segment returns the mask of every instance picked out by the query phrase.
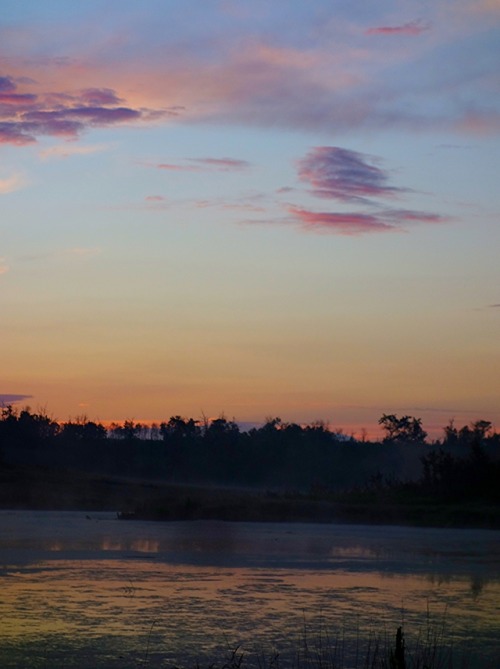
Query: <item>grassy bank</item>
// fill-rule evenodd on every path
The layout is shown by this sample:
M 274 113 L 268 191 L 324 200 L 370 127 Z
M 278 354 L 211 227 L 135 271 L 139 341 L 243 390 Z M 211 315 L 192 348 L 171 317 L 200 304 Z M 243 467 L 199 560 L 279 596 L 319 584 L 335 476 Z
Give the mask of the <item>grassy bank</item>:
M 280 522 L 337 522 L 371 524 L 400 524 L 420 526 L 500 528 L 500 508 L 479 502 L 471 503 L 438 504 L 432 501 L 411 500 L 405 503 L 375 497 L 361 499 L 354 493 L 318 496 L 295 493 L 283 493 L 232 491 L 217 489 L 186 489 L 163 497 L 153 503 L 139 505 L 131 517 L 155 520 L 182 520 L 215 519 L 231 521 Z
M 437 503 L 434 499 L 388 491 L 354 491 L 339 493 L 323 491 L 308 494 L 295 492 L 275 492 L 264 490 L 171 484 L 158 481 L 114 477 L 38 467 L 13 466 L 0 469 L 0 508 L 121 511 L 126 518 L 157 520 L 185 520 L 214 519 L 230 521 L 277 522 L 336 522 L 378 524 L 402 524 L 423 526 L 500 528 L 500 506 L 479 501 L 469 502 Z
M 0 469 L 0 508 L 10 509 L 57 510 L 79 510 L 112 511 L 132 509 L 141 504 L 155 504 L 166 494 L 170 494 L 176 487 L 158 482 L 128 478 L 113 477 L 70 470 L 64 470 L 35 466 L 5 466 Z

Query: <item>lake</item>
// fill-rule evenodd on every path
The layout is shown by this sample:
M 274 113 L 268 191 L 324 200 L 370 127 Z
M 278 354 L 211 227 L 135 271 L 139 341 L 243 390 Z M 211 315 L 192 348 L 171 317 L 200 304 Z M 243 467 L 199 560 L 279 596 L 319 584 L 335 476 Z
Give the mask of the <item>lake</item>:
M 500 531 L 350 525 L 233 523 L 211 521 L 155 522 L 118 520 L 113 513 L 0 511 L 0 668 L 59 668 L 98 669 L 155 667 L 223 665 L 234 650 L 245 655 L 243 666 L 272 667 L 297 662 L 297 656 L 326 654 L 344 667 L 363 667 L 368 642 L 372 652 L 379 641 L 392 643 L 398 626 L 403 626 L 408 653 L 427 642 L 453 654 L 454 665 L 496 669 L 500 664 Z

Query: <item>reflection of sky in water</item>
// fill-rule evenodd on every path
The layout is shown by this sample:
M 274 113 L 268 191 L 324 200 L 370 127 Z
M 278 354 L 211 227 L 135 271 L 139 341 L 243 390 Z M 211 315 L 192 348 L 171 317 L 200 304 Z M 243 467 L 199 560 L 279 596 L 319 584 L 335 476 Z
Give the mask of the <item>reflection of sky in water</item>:
M 25 666 L 77 667 L 76 658 L 88 655 L 88 667 L 134 666 L 150 642 L 151 656 L 161 652 L 162 662 L 178 663 L 187 658 L 214 660 L 216 652 L 236 644 L 249 651 L 266 650 L 299 643 L 305 627 L 312 635 L 320 628 L 334 634 L 353 635 L 357 630 L 391 634 L 404 621 L 409 637 L 425 629 L 428 610 L 436 626 L 444 620 L 458 647 L 463 638 L 498 652 L 500 584 L 498 571 L 499 533 L 363 527 L 205 523 L 150 523 L 117 521 L 103 514 L 88 520 L 83 514 L 25 515 L 0 513 L 0 583 L 1 655 L 7 658 L 1 668 Z M 51 664 L 35 664 L 31 652 L 45 643 L 45 658 L 52 657 Z M 62 661 L 59 651 L 75 647 L 71 660 Z

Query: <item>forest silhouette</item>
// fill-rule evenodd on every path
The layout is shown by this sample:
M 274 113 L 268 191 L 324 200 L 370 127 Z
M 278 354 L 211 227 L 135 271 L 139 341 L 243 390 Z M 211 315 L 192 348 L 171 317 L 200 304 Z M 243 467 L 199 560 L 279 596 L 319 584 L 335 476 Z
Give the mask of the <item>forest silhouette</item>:
M 0 470 L 6 475 L 15 468 L 16 476 L 22 480 L 22 467 L 40 467 L 45 472 L 63 471 L 69 480 L 77 473 L 151 481 L 187 486 L 208 486 L 260 490 L 270 494 L 350 503 L 352 517 L 373 505 L 385 509 L 410 506 L 414 522 L 425 521 L 426 509 L 455 505 L 454 520 L 441 522 L 497 525 L 500 498 L 500 436 L 488 421 L 482 420 L 457 428 L 452 421 L 443 430 L 443 438 L 430 441 L 419 418 L 384 413 L 379 421 L 384 437 L 376 441 L 360 439 L 331 430 L 326 423 L 319 421 L 306 425 L 282 422 L 280 418 L 269 418 L 262 426 L 243 431 L 236 422 L 225 417 L 197 420 L 176 415 L 164 422 L 148 425 L 130 420 L 105 426 L 84 417 L 59 423 L 42 410 L 20 409 L 7 405 L 0 410 Z M 162 514 L 191 517 L 192 498 L 183 508 L 170 504 L 170 511 Z

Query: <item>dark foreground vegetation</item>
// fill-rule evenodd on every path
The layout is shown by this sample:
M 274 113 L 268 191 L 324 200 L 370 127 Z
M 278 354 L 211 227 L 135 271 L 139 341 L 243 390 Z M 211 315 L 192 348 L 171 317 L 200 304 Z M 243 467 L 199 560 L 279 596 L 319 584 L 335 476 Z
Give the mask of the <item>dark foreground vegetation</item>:
M 129 421 L 107 427 L 84 418 L 60 424 L 45 413 L 6 406 L 0 413 L 0 505 L 4 508 L 52 508 L 120 509 L 126 518 L 177 519 L 219 518 L 229 520 L 406 523 L 422 525 L 500 527 L 500 436 L 487 421 L 481 420 L 459 429 L 451 423 L 444 428 L 442 439 L 429 442 L 418 418 L 384 414 L 379 421 L 385 433 L 383 440 L 371 442 L 337 433 L 321 422 L 303 426 L 271 418 L 261 427 L 245 432 L 227 418 L 198 421 L 175 416 L 157 425 L 147 426 Z
M 370 633 L 367 638 L 360 638 L 359 633 L 354 638 L 346 634 L 344 630 L 334 635 L 322 629 L 316 634 L 310 634 L 305 630 L 301 642 L 296 647 L 284 649 L 284 654 L 277 649 L 270 653 L 265 651 L 248 654 L 238 646 L 228 650 L 222 660 L 208 662 L 207 669 L 304 669 L 397 669 L 471 669 L 480 666 L 484 669 L 493 669 L 495 660 L 484 658 L 478 666 L 475 656 L 463 648 L 459 650 L 453 647 L 452 638 L 447 638 L 444 623 L 436 628 L 428 624 L 424 629 L 406 637 L 403 626 L 398 627 L 393 633 Z M 148 639 L 144 658 L 137 666 L 153 668 L 162 664 L 155 662 L 155 650 Z M 195 669 L 201 669 L 205 665 L 198 660 L 195 665 Z M 176 666 L 170 669 L 180 669 Z

